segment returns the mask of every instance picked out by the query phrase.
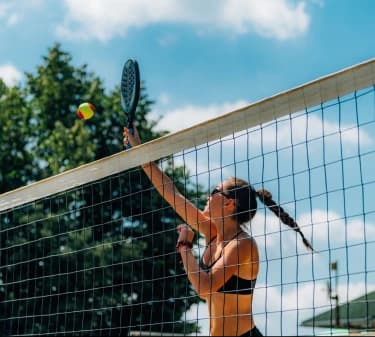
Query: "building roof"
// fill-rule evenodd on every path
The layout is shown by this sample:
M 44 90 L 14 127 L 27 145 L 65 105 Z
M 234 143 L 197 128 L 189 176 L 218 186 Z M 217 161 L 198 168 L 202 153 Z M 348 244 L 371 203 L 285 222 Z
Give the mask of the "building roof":
M 329 310 L 302 322 L 302 326 L 335 328 L 354 329 L 375 329 L 375 291 L 363 296 L 357 298 L 345 304 L 339 305 L 339 326 L 336 325 L 336 309 L 334 304 L 330 310 Z

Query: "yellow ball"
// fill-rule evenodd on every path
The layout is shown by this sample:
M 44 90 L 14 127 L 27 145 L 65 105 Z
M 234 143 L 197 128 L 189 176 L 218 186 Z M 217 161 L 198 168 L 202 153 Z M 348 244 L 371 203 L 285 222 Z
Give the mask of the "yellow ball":
M 84 119 L 86 120 L 92 118 L 94 114 L 95 110 L 95 108 L 93 104 L 89 103 L 86 102 L 79 105 L 79 107 L 77 111 L 77 114 L 80 119 Z

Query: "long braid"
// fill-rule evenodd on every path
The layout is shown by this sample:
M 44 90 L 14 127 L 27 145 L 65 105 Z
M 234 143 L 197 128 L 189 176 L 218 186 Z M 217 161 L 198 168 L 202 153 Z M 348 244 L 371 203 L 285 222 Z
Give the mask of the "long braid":
M 313 247 L 305 237 L 298 225 L 295 221 L 281 206 L 277 205 L 273 199 L 272 200 L 272 195 L 269 191 L 262 189 L 256 191 L 256 193 L 259 198 L 275 215 L 279 217 L 282 222 L 293 229 L 294 230 L 301 235 L 304 245 L 309 249 L 313 251 L 314 251 Z

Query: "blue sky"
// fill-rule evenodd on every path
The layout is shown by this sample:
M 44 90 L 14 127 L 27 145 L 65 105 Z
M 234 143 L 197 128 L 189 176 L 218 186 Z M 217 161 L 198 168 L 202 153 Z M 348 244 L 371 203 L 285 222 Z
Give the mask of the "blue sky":
M 60 41 L 64 50 L 70 52 L 76 65 L 87 63 L 90 69 L 103 79 L 107 90 L 111 90 L 119 83 L 122 66 L 128 57 L 137 58 L 150 97 L 156 101 L 153 115 L 164 115 L 159 128 L 175 131 L 203 121 L 374 57 L 375 45 L 375 0 L 352 1 L 324 0 L 236 0 L 153 0 L 60 0 L 0 0 L 0 76 L 9 85 L 23 82 L 23 72 L 34 71 L 49 47 Z M 355 276 L 363 264 L 363 244 L 357 252 L 355 246 L 362 240 L 364 231 L 375 238 L 374 208 L 366 202 L 367 218 L 358 216 L 361 206 L 361 190 L 349 186 L 361 184 L 359 175 L 344 173 L 348 197 L 355 196 L 343 211 L 342 192 L 330 194 L 327 209 L 326 200 L 314 199 L 313 210 L 302 202 L 306 192 L 306 176 L 296 177 L 297 187 L 295 191 L 288 190 L 291 184 L 280 180 L 281 190 L 269 183 L 274 196 L 290 203 L 295 192 L 300 202 L 285 206 L 295 210 L 298 221 L 301 225 L 312 223 L 321 230 L 312 232 L 309 226 L 304 229 L 320 250 L 336 248 L 314 257 L 307 255 L 298 238 L 298 252 L 303 254 L 299 259 L 291 258 L 273 268 L 262 268 L 254 301 L 254 312 L 275 311 L 275 315 L 257 316 L 257 324 L 265 332 L 265 320 L 270 320 L 268 333 L 279 334 L 280 321 L 284 322 L 283 333 L 294 335 L 297 331 L 297 321 L 311 317 L 313 310 L 298 311 L 294 308 L 309 308 L 327 305 L 328 301 L 324 292 L 329 262 L 337 258 L 342 272 L 353 276 L 345 276 L 340 289 L 343 301 L 363 294 L 365 288 L 375 290 L 374 275 L 370 273 L 365 277 Z M 358 131 L 351 127 L 350 113 L 343 122 L 346 129 L 343 147 L 349 171 L 358 168 L 358 163 L 351 163 L 350 156 L 356 156 L 359 137 L 363 153 L 371 151 L 362 161 L 364 173 L 366 195 L 370 198 L 371 185 L 374 180 L 373 167 L 374 132 L 372 123 Z M 263 215 L 258 216 L 254 228 L 262 256 L 278 259 L 280 238 L 286 241 L 283 254 L 295 254 L 295 237 L 282 234 L 277 218 L 268 214 L 265 229 Z M 327 143 L 327 151 L 332 162 L 323 173 L 329 175 L 329 189 L 340 188 L 343 178 L 334 162 L 338 141 L 332 137 Z M 301 170 L 312 164 L 321 165 L 322 161 L 320 148 L 322 143 L 311 144 L 311 161 L 307 164 L 303 156 L 304 149 L 296 149 L 296 154 L 301 150 L 299 165 Z M 303 141 L 305 136 L 297 131 L 306 129 L 307 117 L 303 115 L 294 119 L 293 133 L 298 141 Z M 317 195 L 326 188 L 321 171 L 317 170 L 309 176 L 313 181 L 313 192 Z M 309 117 L 311 140 L 323 127 L 319 111 Z M 374 121 L 374 101 L 371 97 L 359 107 L 370 121 Z M 299 262 L 299 280 L 306 280 L 295 289 L 277 287 L 280 282 L 292 282 Z M 280 121 L 279 135 L 270 125 L 265 131 L 270 133 L 269 139 L 280 137 L 280 144 L 288 141 Z M 325 121 L 325 130 L 337 132 L 337 113 Z M 252 181 L 256 183 L 260 178 L 255 160 Z M 282 173 L 288 177 L 291 167 L 280 167 Z M 200 318 L 208 313 L 202 304 L 199 309 Z M 205 171 L 206 162 L 200 161 L 198 170 Z M 368 262 L 367 270 L 374 272 L 374 262 Z M 275 179 L 275 171 L 269 170 L 269 180 Z M 274 151 L 276 145 L 271 142 L 265 146 Z M 280 268 L 286 272 L 282 280 L 279 274 Z M 253 142 L 254 154 L 260 145 Z M 374 250 L 373 243 L 368 248 L 368 254 Z M 281 307 L 287 312 L 280 317 Z M 265 243 L 264 229 L 269 235 Z M 224 151 L 230 152 L 230 143 Z M 224 174 L 232 174 L 229 168 Z M 202 322 L 205 330 L 208 322 Z M 332 241 L 327 242 L 328 233 Z M 279 154 L 288 157 L 290 153 Z
M 255 101 L 373 57 L 375 44 L 373 38 L 375 23 L 371 14 L 375 12 L 375 4 L 372 0 L 351 1 L 298 0 L 236 1 L 211 0 L 207 1 L 191 0 L 138 1 L 114 0 L 53 1 L 39 0 L 0 0 L 0 76 L 9 83 L 22 79 L 23 71 L 33 71 L 41 61 L 41 56 L 47 54 L 47 48 L 57 41 L 72 54 L 74 62 L 78 65 L 85 63 L 103 79 L 108 90 L 118 84 L 122 65 L 127 58 L 134 57 L 139 61 L 142 77 L 145 81 L 151 98 L 156 99 L 155 113 L 176 116 L 190 113 L 190 118 L 170 118 L 165 121 L 165 127 L 175 130 Z

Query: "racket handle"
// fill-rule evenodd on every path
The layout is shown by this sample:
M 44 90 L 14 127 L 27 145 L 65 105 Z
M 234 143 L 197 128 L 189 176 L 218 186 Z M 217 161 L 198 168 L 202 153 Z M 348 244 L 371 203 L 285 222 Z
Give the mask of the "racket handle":
M 134 135 L 134 130 L 132 126 L 129 126 L 128 129 L 131 134 Z M 127 150 L 133 147 L 131 145 L 129 141 L 128 143 L 125 147 L 125 150 Z

